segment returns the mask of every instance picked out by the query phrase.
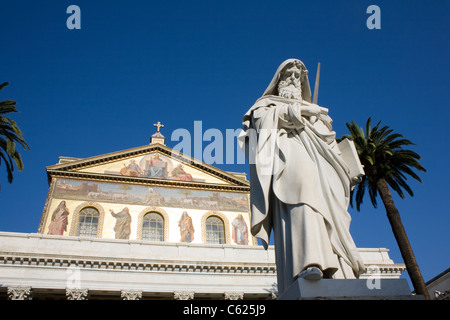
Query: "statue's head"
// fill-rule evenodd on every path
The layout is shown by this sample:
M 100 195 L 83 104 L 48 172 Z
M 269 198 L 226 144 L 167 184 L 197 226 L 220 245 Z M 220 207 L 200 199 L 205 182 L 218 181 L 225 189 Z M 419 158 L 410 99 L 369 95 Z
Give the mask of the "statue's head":
M 288 59 L 280 65 L 271 82 L 262 96 L 271 95 L 277 95 L 284 98 L 301 100 L 305 100 L 311 103 L 311 94 L 308 77 L 308 72 L 303 62 L 297 59 Z
M 284 98 L 290 99 L 294 99 L 301 100 L 301 79 L 300 81 L 302 70 L 302 66 L 299 61 L 295 61 L 285 67 L 286 68 L 281 71 L 277 89 L 278 89 L 278 95 Z

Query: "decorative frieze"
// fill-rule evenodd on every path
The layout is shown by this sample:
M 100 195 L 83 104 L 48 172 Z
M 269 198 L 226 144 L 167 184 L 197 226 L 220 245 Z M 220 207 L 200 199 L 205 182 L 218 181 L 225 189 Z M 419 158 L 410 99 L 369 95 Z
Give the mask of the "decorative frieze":
M 405 266 L 403 265 L 366 265 L 366 272 L 359 277 L 361 278 L 365 278 L 369 277 L 378 276 L 385 278 L 390 277 L 400 277 L 401 273 L 405 270 Z
M 238 264 L 225 264 L 221 265 L 215 264 L 207 264 L 200 261 L 198 263 L 185 263 L 181 264 L 177 261 L 152 262 L 148 261 L 126 261 L 122 259 L 118 260 L 113 259 L 107 260 L 100 260 L 88 259 L 85 257 L 71 257 L 70 259 L 50 257 L 26 256 L 10 256 L 2 255 L 0 258 L 0 265 L 4 264 L 9 265 L 33 266 L 46 267 L 62 267 L 64 268 L 75 267 L 83 269 L 101 269 L 127 271 L 158 272 L 178 272 L 201 273 L 215 273 L 238 274 L 276 274 L 276 267 L 272 264 L 263 265 L 259 264 L 253 264 L 247 263 L 242 265 Z
M 101 269 L 127 271 L 154 272 L 176 272 L 201 273 L 244 274 L 276 274 L 276 268 L 274 264 L 266 264 L 268 265 L 246 263 L 241 265 L 237 263 L 217 264 L 210 264 L 199 261 L 196 263 L 185 263 L 181 264 L 176 261 L 126 261 L 122 259 L 118 260 L 114 259 L 102 260 L 87 259 L 86 257 L 72 257 L 69 259 L 44 256 L 15 256 L 0 255 L 0 264 L 28 266 L 51 267 L 65 267 L 63 268 L 75 267 L 83 269 Z M 382 278 L 398 278 L 405 269 L 404 265 L 397 265 L 393 264 L 384 266 L 378 265 L 371 265 L 367 267 L 367 271 L 359 278 L 366 278 L 370 276 L 378 275 Z

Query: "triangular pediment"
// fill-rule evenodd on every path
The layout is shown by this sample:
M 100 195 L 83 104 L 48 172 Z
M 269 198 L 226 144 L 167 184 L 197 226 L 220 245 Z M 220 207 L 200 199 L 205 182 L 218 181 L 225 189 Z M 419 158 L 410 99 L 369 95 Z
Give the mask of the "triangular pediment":
M 80 176 L 86 175 L 94 176 L 98 179 L 110 177 L 128 179 L 151 182 L 177 183 L 219 185 L 232 185 L 244 187 L 249 185 L 248 181 L 242 176 L 227 172 L 219 169 L 176 151 L 162 144 L 157 143 L 145 146 L 97 156 L 83 159 L 65 157 L 60 159 L 60 163 L 47 167 L 48 174 L 70 174 Z

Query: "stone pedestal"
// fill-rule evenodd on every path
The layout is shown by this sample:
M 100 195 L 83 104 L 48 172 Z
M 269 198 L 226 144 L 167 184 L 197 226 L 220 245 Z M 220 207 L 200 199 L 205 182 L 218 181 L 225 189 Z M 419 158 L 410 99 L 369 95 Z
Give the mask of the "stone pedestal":
M 406 279 L 323 279 L 315 281 L 311 280 L 307 280 L 299 278 L 277 299 L 282 300 L 372 300 L 394 300 L 417 299 L 423 299 L 423 296 L 416 296 L 412 295 Z

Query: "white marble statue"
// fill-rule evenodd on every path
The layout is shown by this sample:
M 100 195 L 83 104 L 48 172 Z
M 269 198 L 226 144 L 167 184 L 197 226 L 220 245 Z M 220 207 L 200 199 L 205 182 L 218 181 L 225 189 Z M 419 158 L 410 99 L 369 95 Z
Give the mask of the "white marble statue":
M 243 129 L 239 138 L 239 143 L 245 152 L 250 164 L 251 202 L 251 233 L 261 239 L 266 249 L 273 228 L 278 280 L 278 290 L 280 295 L 299 277 L 311 280 L 317 280 L 323 278 L 355 278 L 364 272 L 364 265 L 349 231 L 351 217 L 347 211 L 349 200 L 351 179 L 348 167 L 343 161 L 335 139 L 327 109 L 311 103 L 311 92 L 306 67 L 299 59 L 289 59 L 282 63 L 262 97 L 253 105 L 243 118 Z

